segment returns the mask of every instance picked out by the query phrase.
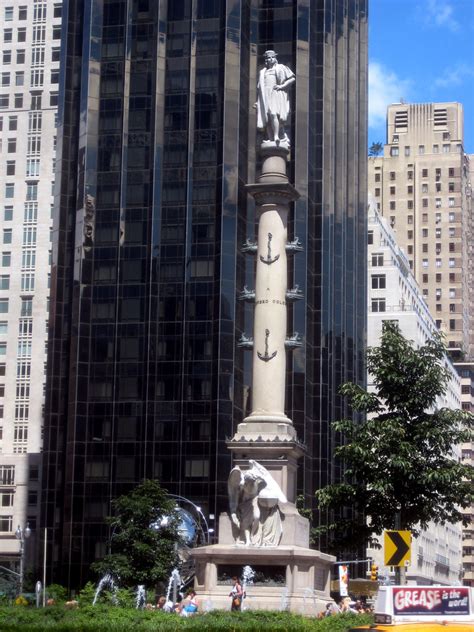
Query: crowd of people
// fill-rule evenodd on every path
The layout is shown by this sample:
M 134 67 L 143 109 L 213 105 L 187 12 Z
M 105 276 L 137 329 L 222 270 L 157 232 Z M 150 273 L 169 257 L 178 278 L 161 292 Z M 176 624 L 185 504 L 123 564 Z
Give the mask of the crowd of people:
M 167 600 L 165 596 L 160 596 L 157 601 L 156 606 L 147 603 L 147 608 L 152 609 L 162 610 L 166 612 L 175 613 L 186 617 L 195 614 L 199 611 L 199 603 L 196 592 L 190 588 L 182 600 L 175 603 Z M 245 597 L 245 593 L 240 582 L 239 578 L 234 576 L 232 580 L 233 585 L 229 595 L 231 599 L 231 611 L 240 611 L 242 606 L 242 602 Z
M 175 603 L 168 601 L 165 596 L 160 596 L 155 606 L 147 603 L 147 608 L 161 610 L 171 613 L 179 614 L 180 616 L 187 617 L 197 613 L 199 610 L 199 601 L 195 590 L 190 589 L 182 600 Z M 338 602 L 334 601 L 328 602 L 325 609 L 319 614 L 319 618 L 323 618 L 339 614 L 347 613 L 364 614 L 373 612 L 373 608 L 362 599 L 353 599 L 349 597 L 344 597 Z M 233 586 L 228 596 L 231 598 L 231 611 L 240 611 L 242 608 L 242 603 L 245 596 L 245 592 L 238 577 L 232 577 Z
M 346 613 L 364 614 L 373 612 L 373 608 L 364 601 L 360 599 L 356 599 L 354 600 L 349 597 L 344 597 L 338 602 L 333 601 L 327 603 L 324 611 L 320 614 L 320 618 Z

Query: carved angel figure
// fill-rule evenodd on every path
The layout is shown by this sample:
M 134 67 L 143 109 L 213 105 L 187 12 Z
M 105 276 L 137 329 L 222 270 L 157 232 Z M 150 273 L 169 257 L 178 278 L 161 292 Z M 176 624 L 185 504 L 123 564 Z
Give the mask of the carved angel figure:
M 242 471 L 239 467 L 233 468 L 229 476 L 228 482 L 229 504 L 231 520 L 233 525 L 236 542 L 248 546 L 275 546 L 279 544 L 282 533 L 282 524 L 278 502 L 286 503 L 287 499 L 279 486 L 265 467 L 253 460 L 249 460 L 250 469 Z

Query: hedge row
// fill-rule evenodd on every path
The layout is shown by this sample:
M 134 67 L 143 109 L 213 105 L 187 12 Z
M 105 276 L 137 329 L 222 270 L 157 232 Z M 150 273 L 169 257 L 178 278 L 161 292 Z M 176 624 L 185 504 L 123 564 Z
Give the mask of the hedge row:
M 230 631 L 259 632 L 265 629 L 275 632 L 345 632 L 353 626 L 367 624 L 373 620 L 367 615 L 337 615 L 320 620 L 286 612 L 264 611 L 249 611 L 238 613 L 216 611 L 185 618 L 162 612 L 100 606 L 85 606 L 75 610 L 68 610 L 60 606 L 43 609 L 36 609 L 28 607 L 0 607 L 0 629 L 5 632 L 82 632 L 163 632 L 184 630 L 192 632 L 226 632 Z

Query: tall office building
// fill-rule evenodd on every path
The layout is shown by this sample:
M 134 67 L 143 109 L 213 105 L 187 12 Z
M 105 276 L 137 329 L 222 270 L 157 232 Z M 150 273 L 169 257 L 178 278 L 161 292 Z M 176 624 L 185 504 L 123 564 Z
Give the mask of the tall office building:
M 25 543 L 25 561 L 27 565 L 33 560 L 37 530 L 39 523 L 41 459 L 49 291 L 50 239 L 58 92 L 61 21 L 61 2 L 50 0 L 5 0 L 0 9 L 1 37 L 0 132 L 0 436 L 0 565 L 15 570 L 19 565 L 20 543 L 14 535 L 18 526 L 24 529 L 29 522 L 31 536 Z
M 383 156 L 369 159 L 369 192 L 375 197 L 379 210 L 395 230 L 398 244 L 406 251 L 410 266 L 439 329 L 446 334 L 448 344 L 455 358 L 473 356 L 472 335 L 474 325 L 474 314 L 472 310 L 472 291 L 469 281 L 472 276 L 472 251 L 473 233 L 470 164 L 470 157 L 463 152 L 463 108 L 457 103 L 411 104 L 400 103 L 388 106 L 387 119 L 387 140 Z
M 366 220 L 367 0 L 238 0 L 234 3 L 217 0 L 68 0 L 64 12 L 58 152 L 60 184 L 55 201 L 50 348 L 46 413 L 43 526 L 48 527 L 49 576 L 75 586 L 86 580 L 90 561 L 104 554 L 111 534 L 104 522 L 114 497 L 130 490 L 144 477 L 158 479 L 167 490 L 193 499 L 211 519 L 227 508 L 227 478 L 232 465 L 226 443 L 249 409 L 251 357 L 235 345 L 243 333 L 251 335 L 253 305 L 239 299 L 245 284 L 251 290 L 255 261 L 241 245 L 255 238 L 255 206 L 243 187 L 258 176 L 255 103 L 257 76 L 266 49 L 273 49 L 296 74 L 289 134 L 292 144 L 290 179 L 302 196 L 293 204 L 289 239 L 300 238 L 305 250 L 291 257 L 288 286 L 295 289 L 287 333 L 300 332 L 304 344 L 288 358 L 286 409 L 308 451 L 299 469 L 298 488 L 311 505 L 315 490 L 339 476 L 332 457 L 335 440 L 329 423 L 347 413 L 337 389 L 345 379 L 363 383 L 366 309 Z

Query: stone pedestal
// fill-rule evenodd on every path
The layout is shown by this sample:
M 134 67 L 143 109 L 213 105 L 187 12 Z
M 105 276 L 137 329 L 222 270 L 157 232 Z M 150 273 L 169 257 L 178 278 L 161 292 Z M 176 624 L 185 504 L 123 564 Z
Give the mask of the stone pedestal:
M 256 582 L 246 588 L 247 597 L 244 602 L 246 609 L 285 610 L 314 616 L 323 610 L 329 598 L 331 565 L 334 561 L 334 557 L 303 547 L 281 544 L 276 547 L 240 547 L 233 545 L 219 544 L 195 549 L 193 555 L 196 564 L 195 589 L 202 604 L 208 603 L 210 607 L 220 609 L 230 609 L 231 601 L 229 594 L 233 584 L 228 580 L 234 574 L 240 575 L 244 566 L 249 565 L 256 573 Z

